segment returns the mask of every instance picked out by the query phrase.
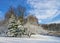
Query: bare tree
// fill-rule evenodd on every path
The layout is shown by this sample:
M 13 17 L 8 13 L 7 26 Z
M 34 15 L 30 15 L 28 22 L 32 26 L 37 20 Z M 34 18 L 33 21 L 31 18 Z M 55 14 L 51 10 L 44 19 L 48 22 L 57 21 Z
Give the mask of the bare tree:
M 8 11 L 7 11 L 5 15 L 5 19 L 7 19 L 11 18 L 11 15 L 14 15 L 16 18 L 15 12 L 15 8 L 11 6 Z
M 17 8 L 19 17 L 19 19 L 22 25 L 24 22 L 24 15 L 26 8 L 19 5 Z

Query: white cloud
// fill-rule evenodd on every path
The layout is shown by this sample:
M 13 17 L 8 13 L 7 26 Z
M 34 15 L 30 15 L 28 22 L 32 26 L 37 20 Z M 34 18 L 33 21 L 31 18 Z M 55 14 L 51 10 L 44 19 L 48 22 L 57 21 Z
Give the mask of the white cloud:
M 59 0 L 27 0 L 27 3 L 30 4 L 30 5 L 32 9 L 32 10 L 29 11 L 29 13 L 34 14 L 39 20 L 42 19 L 49 19 L 47 18 L 51 19 L 55 17 L 60 14 L 60 10 L 59 12 L 58 10 L 60 6 L 60 4 Z
M 55 23 L 60 23 L 60 20 L 56 20 L 58 21 L 49 22 L 48 24 Z
M 37 21 L 40 23 L 43 21 L 41 20 Z
M 57 10 L 33 10 L 35 11 L 31 11 L 29 12 L 33 14 L 39 19 L 44 19 L 51 18 L 57 16 L 56 12 L 57 14 Z
M 59 6 L 57 4 L 59 3 L 56 3 L 56 0 L 28 0 L 28 4 L 32 5 L 31 6 L 31 7 L 39 9 L 47 9 L 45 8 L 49 9 L 56 8 L 55 6 Z

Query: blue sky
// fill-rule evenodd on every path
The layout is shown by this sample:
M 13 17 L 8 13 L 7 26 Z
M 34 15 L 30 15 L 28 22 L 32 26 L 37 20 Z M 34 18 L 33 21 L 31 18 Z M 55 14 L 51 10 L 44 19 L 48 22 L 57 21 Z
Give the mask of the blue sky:
M 23 5 L 21 6 L 26 7 L 26 14 L 33 15 L 37 17 L 40 24 L 41 22 L 42 24 L 49 23 L 60 23 L 60 0 L 0 0 L 0 20 L 2 18 L 3 20 L 4 16 L 4 15 L 8 9 L 11 5 L 15 7 L 19 5 Z

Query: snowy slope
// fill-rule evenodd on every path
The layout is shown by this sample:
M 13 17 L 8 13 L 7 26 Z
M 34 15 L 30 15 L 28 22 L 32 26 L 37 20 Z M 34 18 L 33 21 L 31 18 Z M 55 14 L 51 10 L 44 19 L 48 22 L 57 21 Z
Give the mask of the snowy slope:
M 14 38 L 10 37 L 12 38 L 6 37 L 0 37 L 0 43 L 60 43 L 60 37 L 47 36 L 41 36 L 43 35 L 38 36 L 40 35 L 36 36 L 38 35 L 34 36 L 34 38 Z M 32 35 L 32 37 L 33 37 L 33 36 Z M 37 37 L 38 37 L 38 38 L 37 39 Z

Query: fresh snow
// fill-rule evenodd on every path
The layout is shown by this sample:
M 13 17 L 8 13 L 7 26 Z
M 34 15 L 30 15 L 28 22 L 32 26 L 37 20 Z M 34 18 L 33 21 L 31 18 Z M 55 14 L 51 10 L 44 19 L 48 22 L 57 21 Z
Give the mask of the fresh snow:
M 9 37 L 0 37 L 0 43 L 60 43 L 60 37 L 49 36 L 39 35 L 32 35 L 31 38 L 21 38 Z

